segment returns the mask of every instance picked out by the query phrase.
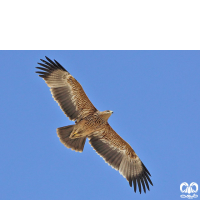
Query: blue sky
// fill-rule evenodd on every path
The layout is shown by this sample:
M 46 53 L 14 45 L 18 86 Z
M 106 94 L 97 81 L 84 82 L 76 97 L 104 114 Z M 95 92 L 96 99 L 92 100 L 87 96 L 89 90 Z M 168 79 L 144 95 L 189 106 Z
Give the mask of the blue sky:
M 0 119 L 1 123 L 0 156 L 0 199 L 18 199 L 22 200 L 49 199 L 56 200 L 75 199 L 93 199 L 97 200 L 124 199 L 181 199 L 180 184 L 184 182 L 200 184 L 200 147 L 199 143 L 200 139 L 200 52 L 196 51 L 0 51 L 0 59 L 1 111 Z M 46 56 L 56 60 L 61 64 L 77 79 L 96 108 L 100 110 L 113 110 L 114 114 L 110 117 L 109 122 L 115 131 L 131 145 L 150 172 L 154 186 L 145 194 L 134 193 L 134 188 L 130 188 L 128 183 L 120 174 L 105 163 L 102 158 L 97 155 L 87 141 L 83 153 L 78 153 L 66 148 L 59 140 L 56 133 L 56 128 L 72 124 L 60 109 L 51 96 L 49 89 L 43 80 L 35 72 L 37 63 Z

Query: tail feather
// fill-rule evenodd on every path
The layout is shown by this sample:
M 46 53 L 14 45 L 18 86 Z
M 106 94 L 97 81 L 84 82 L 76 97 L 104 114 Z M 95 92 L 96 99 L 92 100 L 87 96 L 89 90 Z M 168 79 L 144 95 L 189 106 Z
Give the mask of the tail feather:
M 73 131 L 74 125 L 70 125 L 68 126 L 57 128 L 57 134 L 60 139 L 60 140 L 67 148 L 71 148 L 73 150 L 77 151 L 82 152 L 85 144 L 86 138 L 87 137 L 83 137 L 74 139 L 70 139 L 69 137 L 72 131 Z

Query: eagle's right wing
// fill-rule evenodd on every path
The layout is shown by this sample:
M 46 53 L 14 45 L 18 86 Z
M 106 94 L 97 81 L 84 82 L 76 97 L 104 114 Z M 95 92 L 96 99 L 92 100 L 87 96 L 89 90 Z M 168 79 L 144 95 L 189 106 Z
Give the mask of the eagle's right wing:
M 151 176 L 149 172 L 145 166 L 137 155 L 128 143 L 121 138 L 112 128 L 109 124 L 107 124 L 103 132 L 99 133 L 94 133 L 90 136 L 89 137 L 89 142 L 91 145 L 100 156 L 110 165 L 117 170 L 118 170 L 121 175 L 129 181 L 130 187 L 134 186 L 134 190 L 136 193 L 137 184 L 138 186 L 140 194 L 142 186 L 144 191 L 146 194 L 146 187 L 149 191 L 149 182 L 152 186 L 153 184 L 149 176 Z
M 35 67 L 43 71 L 38 71 L 35 73 L 39 73 L 39 76 L 42 77 L 50 88 L 53 97 L 70 120 L 77 120 L 85 117 L 90 114 L 92 114 L 97 111 L 97 110 L 91 102 L 85 93 L 82 87 L 76 79 L 55 60 L 54 61 L 54 62 L 47 57 L 46 56 L 47 61 L 41 59 L 42 63 L 37 63 L 42 66 L 44 67 Z

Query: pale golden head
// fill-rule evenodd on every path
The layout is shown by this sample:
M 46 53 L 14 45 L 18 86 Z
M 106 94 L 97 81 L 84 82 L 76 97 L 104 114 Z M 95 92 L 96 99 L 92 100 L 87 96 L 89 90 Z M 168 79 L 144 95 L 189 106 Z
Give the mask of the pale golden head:
M 110 119 L 109 118 L 113 113 L 113 111 L 109 110 L 105 110 L 107 111 L 103 111 L 99 113 L 99 116 L 104 119 L 106 120 Z

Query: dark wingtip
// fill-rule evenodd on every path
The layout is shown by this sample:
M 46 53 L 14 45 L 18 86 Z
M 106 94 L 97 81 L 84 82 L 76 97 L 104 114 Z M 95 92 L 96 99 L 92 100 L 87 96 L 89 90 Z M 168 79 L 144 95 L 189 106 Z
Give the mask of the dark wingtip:
M 54 59 L 54 61 L 57 65 L 58 66 L 61 68 L 65 71 L 67 71 L 61 64 Z
M 143 163 L 142 162 L 143 169 L 141 173 L 136 176 L 132 176 L 131 179 L 132 180 L 128 179 L 127 179 L 129 182 L 130 187 L 132 187 L 132 182 L 133 184 L 135 194 L 137 190 L 137 186 L 139 191 L 140 195 L 141 194 L 143 190 L 145 194 L 147 190 L 147 188 L 150 192 L 149 183 L 153 186 L 153 184 L 149 176 L 151 176 L 149 172 L 146 167 L 145 167 Z
M 46 61 L 47 59 L 50 63 L 54 64 L 53 61 L 46 56 L 45 55 Z
M 54 60 L 56 62 L 54 62 L 46 56 L 45 55 L 46 60 L 40 59 L 42 62 L 43 63 L 38 62 L 37 64 L 43 67 L 37 67 L 35 68 L 39 69 L 43 71 L 39 71 L 35 72 L 40 74 L 40 77 L 45 78 L 47 78 L 53 71 L 58 70 L 58 69 L 64 71 L 68 71 L 65 68 L 56 61 Z
M 136 183 L 136 179 L 134 177 L 133 181 L 134 187 L 134 192 L 136 193 L 137 186 Z
M 152 186 L 153 186 L 153 184 L 151 180 L 149 181 Z
M 144 164 L 142 162 L 142 165 L 145 170 L 148 174 L 149 175 L 151 176 L 150 172 L 148 170 Z
M 131 188 L 132 186 L 132 181 L 133 180 L 129 179 L 129 184 Z
M 145 194 L 146 192 L 146 188 L 144 182 L 143 177 L 141 177 L 141 181 L 144 192 Z
M 140 177 L 138 177 L 137 180 L 139 191 L 141 195 L 141 186 Z

